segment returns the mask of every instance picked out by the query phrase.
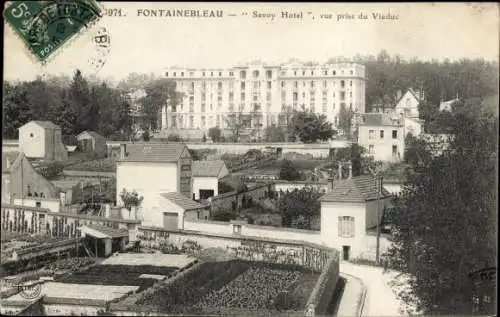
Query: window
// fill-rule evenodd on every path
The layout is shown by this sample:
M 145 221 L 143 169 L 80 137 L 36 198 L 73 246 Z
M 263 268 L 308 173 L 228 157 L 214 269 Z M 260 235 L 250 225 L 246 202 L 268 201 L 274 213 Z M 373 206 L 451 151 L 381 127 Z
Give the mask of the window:
M 233 76 L 235 74 L 232 72 L 233 71 L 229 72 L 229 76 Z
M 327 86 L 327 81 L 325 81 L 327 80 L 323 81 L 323 86 L 326 90 Z
M 243 91 L 241 94 L 241 100 L 244 101 L 245 99 L 245 94 Z
M 241 82 L 241 90 L 245 90 L 245 82 Z
M 189 76 L 192 77 L 194 76 L 194 72 L 189 72 Z
M 233 233 L 237 234 L 241 234 L 241 227 L 243 226 L 239 225 L 235 225 L 237 224 L 233 225 Z
M 352 80 L 348 83 L 350 83 L 350 87 L 352 87 Z
M 336 75 L 336 71 L 335 70 L 331 73 L 334 75 Z
M 176 72 L 173 72 L 173 76 L 176 77 Z
M 234 99 L 234 93 L 233 92 L 229 92 L 229 101 L 233 101 Z
M 166 78 L 167 77 L 169 76 L 167 71 L 165 74 Z
M 369 145 L 368 153 L 370 154 L 374 154 L 374 145 Z
M 240 78 L 242 79 L 246 79 L 246 71 L 240 71 Z
M 269 91 L 266 96 L 266 100 L 269 101 L 271 101 L 271 94 Z
M 194 127 L 194 118 L 195 117 L 191 116 L 189 118 L 189 125 L 191 129 Z
M 206 75 L 206 73 L 204 72 L 202 72 L 202 76 L 205 77 Z
M 314 82 L 315 81 L 311 81 L 310 84 L 311 88 L 313 89 L 315 87 Z
M 212 71 L 210 75 L 212 78 L 214 76 Z
M 281 87 L 284 88 L 284 81 L 281 81 Z
M 297 71 L 294 71 L 294 76 L 297 76 Z
M 273 82 L 269 81 L 267 83 L 267 89 L 272 89 L 272 83 Z
M 342 91 L 340 93 L 340 99 L 341 101 L 345 100 L 345 93 L 346 92 Z
M 204 128 L 205 128 L 206 123 L 206 119 L 205 116 L 202 116 L 201 119 L 201 127 Z
M 30 137 L 34 137 L 34 134 L 32 133 L 30 133 Z
M 341 82 L 341 88 L 344 89 L 345 87 L 345 81 L 343 80 L 341 80 L 340 84 Z
M 298 83 L 296 80 L 294 83 L 294 87 L 297 88 L 298 88 Z
M 266 74 L 267 79 L 271 79 L 272 77 L 272 71 L 270 70 L 268 70 L 267 69 Z
M 303 70 L 302 75 L 305 76 L 306 72 L 304 71 Z
M 392 130 L 392 137 L 393 139 L 397 139 L 398 135 L 397 130 Z
M 222 77 L 222 72 L 219 72 L 219 77 Z
M 373 130 L 369 130 L 369 139 L 375 139 L 375 131 Z
M 355 218 L 350 216 L 342 216 L 338 217 L 338 227 L 339 237 L 354 237 L 355 233 Z
M 328 76 L 328 71 L 326 69 L 324 72 L 325 77 L 327 74 Z
M 314 76 L 314 72 L 315 71 L 311 70 L 311 76 Z
M 254 71 L 253 72 L 253 78 L 258 78 L 259 76 L 259 72 L 260 71 L 256 70 Z
M 218 89 L 221 90 L 222 90 L 222 82 L 218 82 Z
M 398 154 L 398 149 L 397 145 L 393 145 L 392 148 L 392 154 L 393 156 Z
M 36 207 L 41 208 L 41 202 L 37 201 L 36 203 Z
M 380 130 L 380 138 L 383 139 L 384 137 L 384 130 Z
M 206 83 L 204 80 L 202 83 L 202 89 L 206 89 Z
M 181 72 L 181 77 L 185 76 L 184 75 L 184 72 Z

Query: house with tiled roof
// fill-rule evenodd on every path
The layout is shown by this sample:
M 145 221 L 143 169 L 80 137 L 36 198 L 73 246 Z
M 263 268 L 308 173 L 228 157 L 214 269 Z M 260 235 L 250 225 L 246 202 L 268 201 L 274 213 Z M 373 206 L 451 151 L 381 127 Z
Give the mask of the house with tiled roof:
M 223 160 L 206 160 L 204 161 L 193 161 L 192 173 L 193 181 L 193 198 L 197 200 L 203 200 L 213 196 L 217 196 L 219 193 L 218 186 L 219 180 L 229 175 L 229 171 Z
M 170 192 L 168 193 L 161 193 L 160 195 L 163 199 L 160 204 L 161 214 L 157 221 L 162 223 L 163 229 L 176 230 L 184 229 L 184 221 L 189 220 L 208 219 L 209 215 L 208 205 L 203 205 L 176 192 Z
M 28 158 L 41 159 L 45 161 L 63 161 L 67 159 L 67 151 L 62 141 L 62 135 L 60 127 L 49 121 L 40 121 L 34 120 L 25 124 L 19 128 L 19 151 L 23 152 Z
M 321 230 L 322 240 L 331 246 L 336 248 L 342 251 L 342 255 L 344 260 L 352 258 L 373 258 L 375 250 L 376 241 L 371 233 L 377 226 L 377 222 L 382 220 L 384 209 L 390 207 L 392 196 L 374 176 L 361 176 L 348 179 L 334 181 L 332 190 L 320 198 L 321 206 Z M 386 240 L 383 240 L 381 249 L 386 248 L 388 244 Z
M 117 162 L 116 171 L 117 193 L 117 200 L 118 204 L 122 204 L 121 197 L 122 190 L 129 192 L 135 191 L 144 198 L 140 207 L 143 218 L 143 225 L 150 226 L 162 226 L 162 222 L 158 223 L 158 218 L 169 210 L 162 210 L 159 205 L 161 200 L 165 200 L 159 195 L 163 193 L 176 192 L 181 194 L 188 198 L 192 198 L 192 161 L 191 156 L 185 144 L 175 143 L 152 143 L 142 142 L 137 144 L 131 143 L 121 144 L 120 149 L 120 156 Z

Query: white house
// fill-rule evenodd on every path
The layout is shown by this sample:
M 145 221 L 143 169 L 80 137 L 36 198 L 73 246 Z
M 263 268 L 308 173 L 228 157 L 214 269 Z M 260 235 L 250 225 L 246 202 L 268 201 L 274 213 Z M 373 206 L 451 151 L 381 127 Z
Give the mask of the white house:
M 397 102 L 395 108 L 396 112 L 409 118 L 419 118 L 419 107 L 420 103 L 424 101 L 425 99 L 424 93 L 420 91 L 416 91 L 410 88 L 406 92 Z
M 178 192 L 189 198 L 191 197 L 191 173 L 192 161 L 187 147 L 183 144 L 151 143 L 142 143 L 140 144 L 121 144 L 120 158 L 117 162 L 116 183 L 117 181 L 117 200 L 118 204 L 123 204 L 120 196 L 123 189 L 129 192 L 136 191 L 143 199 L 139 212 L 143 215 L 145 222 L 152 210 L 159 207 L 159 203 L 162 199 L 159 194 L 171 192 Z
M 446 111 L 451 112 L 454 104 L 460 100 L 457 98 L 447 101 L 441 102 L 439 106 L 439 111 Z
M 208 206 L 202 205 L 192 200 L 177 192 L 170 192 L 168 193 L 162 193 L 158 195 L 162 198 L 161 199 L 158 207 L 153 207 L 152 212 L 144 217 L 143 225 L 147 226 L 160 227 L 171 230 L 177 230 L 184 229 L 184 220 L 204 219 L 208 218 Z
M 63 161 L 67 159 L 67 151 L 62 141 L 61 128 L 49 121 L 30 121 L 19 128 L 19 151 L 24 153 L 29 158 L 33 158 L 42 159 L 48 161 Z
M 342 258 L 347 261 L 350 258 L 373 258 L 375 251 L 376 239 L 370 232 L 382 218 L 384 207 L 390 207 L 391 195 L 385 188 L 380 189 L 380 184 L 375 177 L 369 176 L 360 176 L 355 178 L 340 180 L 333 183 L 333 190 L 326 194 L 320 198 L 321 206 L 321 236 L 322 242 L 329 246 L 336 248 L 342 252 Z M 381 238 L 381 250 L 385 249 L 388 245 L 388 241 Z
M 371 156 L 378 161 L 398 162 L 403 159 L 405 144 L 405 131 L 404 122 L 402 116 L 396 114 L 376 113 L 368 113 L 362 115 L 362 121 L 358 128 L 358 144 L 367 150 L 367 155 Z
M 219 194 L 218 187 L 218 183 L 220 179 L 230 174 L 223 160 L 212 160 L 210 161 L 193 161 L 192 172 L 192 176 L 193 182 L 192 186 L 193 192 L 193 199 L 199 200 L 200 199 L 206 199 L 209 197 L 216 196 Z

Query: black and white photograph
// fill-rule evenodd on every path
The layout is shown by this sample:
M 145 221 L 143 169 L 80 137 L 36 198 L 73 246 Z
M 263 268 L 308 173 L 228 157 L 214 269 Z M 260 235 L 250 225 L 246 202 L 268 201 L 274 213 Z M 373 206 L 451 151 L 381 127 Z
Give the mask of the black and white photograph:
M 492 2 L 305 3 L 279 2 L 140 2 L 81 0 L 15 1 L 4 2 L 3 54 L 0 314 L 15 316 L 269 316 L 286 317 L 497 316 L 499 77 L 499 4 Z

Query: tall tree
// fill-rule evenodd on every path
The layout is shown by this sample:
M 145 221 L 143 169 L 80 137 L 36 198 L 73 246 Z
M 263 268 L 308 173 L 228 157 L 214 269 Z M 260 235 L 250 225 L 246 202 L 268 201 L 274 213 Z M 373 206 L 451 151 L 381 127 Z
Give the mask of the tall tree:
M 4 84 L 3 111 L 3 137 L 17 139 L 18 137 L 18 128 L 32 119 L 32 115 L 31 108 L 29 104 L 26 89 L 21 85 L 13 85 L 6 81 Z
M 339 117 L 338 128 L 343 131 L 344 135 L 348 137 L 349 138 L 351 137 L 352 127 L 354 115 L 352 108 L 347 108 L 345 103 L 341 103 L 341 105 L 339 111 Z
M 316 114 L 311 112 L 305 111 L 299 111 L 295 112 L 292 120 L 295 133 L 303 143 L 313 143 L 319 140 L 327 140 L 337 133 L 332 127 L 332 124 L 326 120 L 326 116 Z
M 95 125 L 98 121 L 98 114 L 92 106 L 91 102 L 89 86 L 86 80 L 80 70 L 76 70 L 73 77 L 73 81 L 68 91 L 67 100 L 72 113 L 76 115 L 77 119 L 74 123 L 73 134 L 77 134 L 85 130 L 95 130 Z
M 284 129 L 273 124 L 273 125 L 268 126 L 266 127 L 264 132 L 265 136 L 265 141 L 268 142 L 284 142 L 285 140 L 285 129 Z
M 488 267 L 494 266 L 496 262 L 496 254 L 497 178 L 497 166 L 498 118 L 484 110 L 478 100 L 472 99 L 458 105 L 453 114 L 453 119 L 450 123 L 454 136 L 447 151 L 429 160 L 433 153 L 420 154 L 426 151 L 425 146 L 420 146 L 417 158 L 407 159 L 413 166 L 401 196 L 396 202 L 392 215 L 395 227 L 394 242 L 386 255 L 389 266 L 411 278 L 394 281 L 407 285 L 399 294 L 406 303 L 417 306 L 418 310 L 425 314 L 472 315 L 474 306 L 472 299 L 475 292 L 474 284 L 468 277 L 469 273 Z M 496 298 L 493 287 L 493 294 L 489 294 L 492 300 Z M 486 315 L 494 311 L 483 311 Z
M 158 123 L 161 110 L 163 106 L 169 106 L 171 111 L 175 112 L 177 107 L 181 101 L 183 96 L 178 92 L 176 90 L 176 83 L 170 79 L 162 78 L 153 81 L 145 87 L 146 96 L 140 100 L 147 118 L 148 128 L 153 129 L 158 128 Z

